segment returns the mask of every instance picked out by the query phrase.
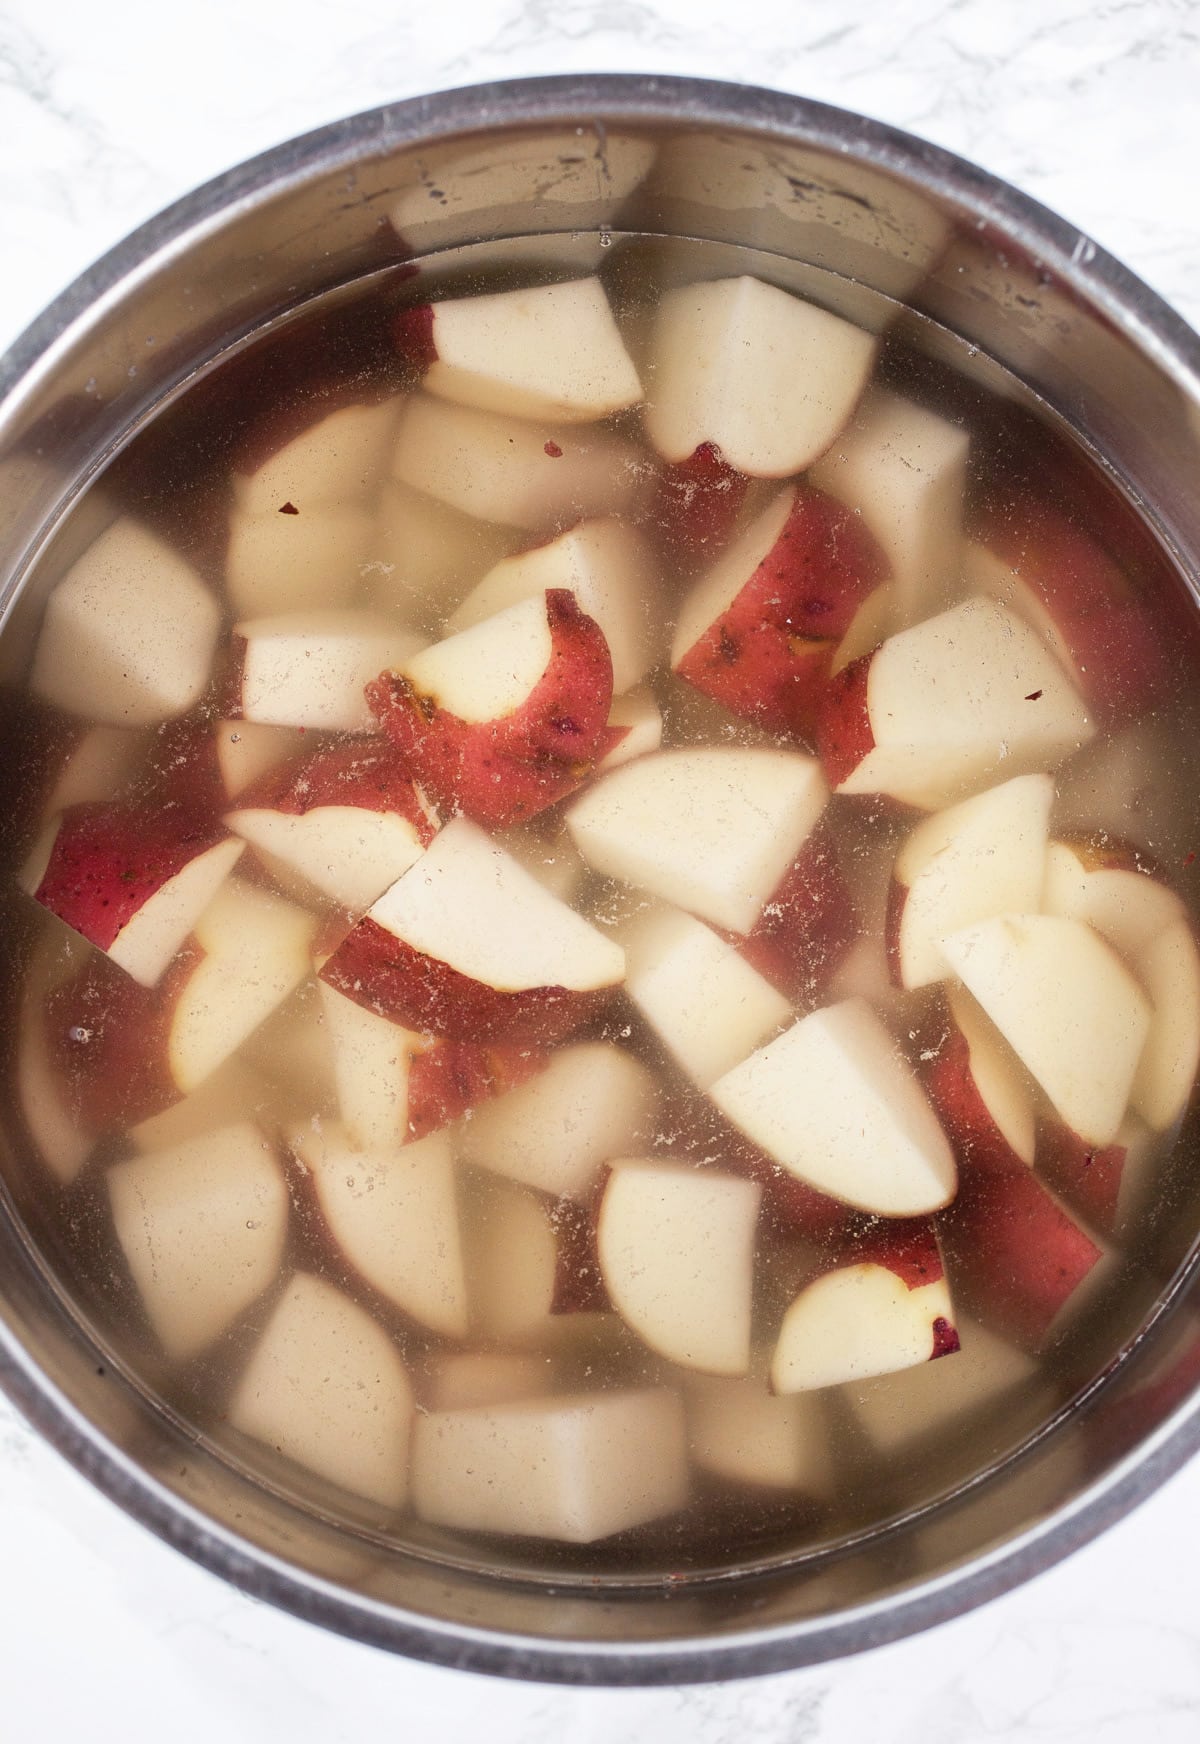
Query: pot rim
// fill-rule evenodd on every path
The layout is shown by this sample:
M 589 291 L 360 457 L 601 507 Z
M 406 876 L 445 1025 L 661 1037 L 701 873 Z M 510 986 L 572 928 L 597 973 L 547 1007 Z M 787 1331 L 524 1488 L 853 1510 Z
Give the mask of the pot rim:
M 645 74 L 565 74 L 498 81 L 414 97 L 355 114 L 277 145 L 211 179 L 134 230 L 64 289 L 0 356 L 0 403 L 53 369 L 73 330 L 100 305 L 118 300 L 123 286 L 203 233 L 292 187 L 416 143 L 432 144 L 496 128 L 598 122 L 648 126 L 694 123 L 854 156 L 915 186 L 952 212 L 995 224 L 1134 342 L 1153 363 L 1200 405 L 1200 336 L 1156 293 L 1091 239 L 1036 201 L 954 153 L 848 110 L 761 87 L 684 76 Z M 1087 1543 L 1146 1499 L 1200 1448 L 1200 1390 L 1181 1403 L 1147 1439 L 1051 1517 L 1017 1537 L 903 1593 L 848 1607 L 830 1617 L 662 1645 L 545 1640 L 430 1619 L 349 1593 L 249 1545 L 166 1488 L 102 1435 L 33 1360 L 0 1320 L 0 1387 L 48 1442 L 123 1511 L 176 1549 L 254 1598 L 353 1639 L 438 1665 L 525 1680 L 584 1686 L 643 1686 L 703 1682 L 793 1669 L 868 1650 L 933 1626 L 1000 1596 Z

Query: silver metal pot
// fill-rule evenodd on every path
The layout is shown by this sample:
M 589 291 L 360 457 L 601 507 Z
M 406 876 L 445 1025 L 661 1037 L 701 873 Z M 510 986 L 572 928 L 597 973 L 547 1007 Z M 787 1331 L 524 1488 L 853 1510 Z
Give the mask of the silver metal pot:
M 21 673 L 41 601 L 22 582 L 88 481 L 156 409 L 241 339 L 316 295 L 407 259 L 479 241 L 536 256 L 629 235 L 691 237 L 763 250 L 789 283 L 819 269 L 896 299 L 930 338 L 946 330 L 1018 376 L 1108 467 L 1190 585 L 1189 610 L 1200 598 L 1200 340 L 1146 287 L 1052 214 L 961 160 L 858 116 L 765 91 L 686 79 L 586 76 L 528 80 L 452 92 L 383 108 L 295 140 L 216 180 L 136 232 L 60 297 L 0 362 L 0 598 L 9 617 L 0 646 L 0 674 Z M 1200 1445 L 1199 1207 L 1182 1190 L 1156 1229 L 1140 1306 L 1093 1362 L 1086 1385 L 1014 1453 L 890 1521 L 802 1556 L 760 1560 L 734 1552 L 717 1570 L 596 1581 L 386 1545 L 252 1478 L 134 1384 L 71 1303 L 32 1234 L 11 1120 L 4 1214 L 0 1218 L 0 1384 L 50 1441 L 132 1516 L 238 1587 L 330 1628 L 417 1657 L 504 1675 L 579 1683 L 662 1683 L 749 1675 L 849 1653 L 917 1631 L 996 1595 L 1069 1553 L 1145 1497 Z

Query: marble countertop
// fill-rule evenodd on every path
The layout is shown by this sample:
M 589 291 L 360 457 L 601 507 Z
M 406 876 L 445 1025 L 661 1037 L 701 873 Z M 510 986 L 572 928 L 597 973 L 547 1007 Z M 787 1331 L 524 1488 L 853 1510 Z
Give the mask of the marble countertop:
M 683 72 L 763 83 L 850 107 L 925 135 L 1021 185 L 1120 256 L 1193 322 L 1200 325 L 1200 226 L 1193 177 L 1200 150 L 1200 9 L 1195 0 L 889 0 L 455 0 L 440 8 L 373 0 L 215 0 L 167 7 L 160 0 L 3 0 L 0 4 L 0 217 L 7 239 L 0 282 L 0 348 L 70 279 L 130 228 L 196 183 L 289 135 L 389 99 L 482 79 L 579 69 Z M 786 1744 L 876 1738 L 895 1744 L 959 1744 L 1034 1737 L 1042 1744 L 1193 1744 L 1200 1731 L 1200 1465 L 1192 1466 L 1101 1540 L 1019 1591 L 924 1636 L 831 1666 L 748 1683 L 657 1692 L 578 1692 L 509 1685 L 407 1663 L 322 1633 L 242 1597 L 152 1539 L 88 1487 L 0 1403 L 0 1722 L 6 1739 L 138 1744 L 169 1734 L 175 1744 L 360 1741 L 378 1728 L 460 1744 L 606 1741 Z

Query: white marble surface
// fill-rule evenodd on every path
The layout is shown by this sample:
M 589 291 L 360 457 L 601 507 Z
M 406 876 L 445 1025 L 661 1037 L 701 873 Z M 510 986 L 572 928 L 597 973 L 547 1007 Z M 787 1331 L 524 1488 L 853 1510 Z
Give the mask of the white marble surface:
M 385 0 L 177 0 L 0 0 L 0 346 L 93 256 L 187 187 L 287 135 L 384 100 L 484 78 L 581 69 L 671 71 L 748 79 L 847 105 L 931 137 L 1024 186 L 1112 249 L 1195 322 L 1200 322 L 1200 215 L 1193 189 L 1200 144 L 1200 8 L 1191 0 L 704 0 L 454 0 L 442 7 Z M 1184 1473 L 1104 1539 L 1019 1592 L 923 1637 L 829 1667 L 740 1685 L 661 1692 L 571 1692 L 506 1685 L 405 1663 L 320 1633 L 242 1598 L 126 1522 L 0 1404 L 0 1736 L 44 1740 L 250 1744 L 276 1736 L 305 1744 L 393 1735 L 517 1744 L 655 1739 L 713 1744 L 883 1739 L 888 1744 L 966 1744 L 1007 1738 L 1051 1744 L 1194 1744 L 1200 1733 L 1200 1465 Z

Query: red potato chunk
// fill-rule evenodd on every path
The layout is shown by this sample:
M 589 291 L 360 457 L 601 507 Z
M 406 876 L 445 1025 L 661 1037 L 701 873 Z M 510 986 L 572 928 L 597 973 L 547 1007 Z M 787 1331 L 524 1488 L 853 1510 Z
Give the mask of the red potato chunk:
M 866 597 L 886 580 L 889 568 L 880 548 L 860 520 L 835 499 L 801 484 L 782 491 L 698 583 L 680 609 L 672 645 L 672 666 L 685 680 L 735 713 L 769 730 L 811 741 L 836 648 Z
M 439 806 L 495 828 L 526 820 L 575 790 L 609 747 L 607 719 L 612 701 L 612 663 L 603 633 L 566 589 L 553 589 L 517 604 L 385 672 L 366 687 L 371 708 L 403 760 Z

